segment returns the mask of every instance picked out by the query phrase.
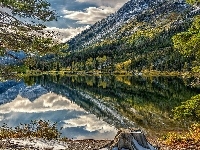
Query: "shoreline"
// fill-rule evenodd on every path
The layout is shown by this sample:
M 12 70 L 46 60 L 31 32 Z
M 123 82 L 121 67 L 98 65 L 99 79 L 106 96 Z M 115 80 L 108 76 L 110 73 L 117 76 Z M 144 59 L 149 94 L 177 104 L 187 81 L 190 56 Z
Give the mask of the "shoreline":
M 8 150 L 12 149 L 19 150 L 25 149 L 24 150 L 71 150 L 110 150 L 109 148 L 111 144 L 112 144 L 114 140 L 95 140 L 91 139 L 75 140 L 69 140 L 69 139 L 64 141 L 54 140 L 48 141 L 50 140 L 38 139 L 8 139 L 6 140 L 0 140 L 0 149 L 3 150 Z M 177 144 L 172 145 L 168 145 L 159 140 L 151 139 L 147 137 L 147 139 L 151 145 L 158 149 L 159 150 L 199 150 L 200 148 L 200 144 L 197 144 L 195 145 L 191 143 L 184 143 L 181 145 L 175 145 Z
M 128 72 L 126 71 L 119 72 L 113 71 L 115 72 L 111 72 L 95 71 L 97 70 L 91 71 L 69 71 L 65 70 L 59 71 L 42 71 L 32 70 L 25 73 L 24 74 L 25 75 L 46 75 L 44 74 L 51 75 L 78 75 L 82 76 L 87 75 L 91 75 L 95 76 L 102 75 L 111 75 L 118 76 L 116 75 L 129 76 L 173 76 L 171 77 L 175 76 L 190 77 L 199 77 L 200 73 L 188 72 L 169 71 L 162 71 L 150 70 L 152 71 L 146 70 L 142 70 L 141 72 L 135 71 Z M 19 75 L 23 75 L 23 74 L 15 73 L 15 74 Z

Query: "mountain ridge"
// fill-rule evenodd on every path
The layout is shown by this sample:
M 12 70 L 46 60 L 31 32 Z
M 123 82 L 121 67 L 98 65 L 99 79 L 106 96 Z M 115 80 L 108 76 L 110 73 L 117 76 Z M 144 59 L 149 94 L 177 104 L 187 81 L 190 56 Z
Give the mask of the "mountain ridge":
M 118 38 L 120 37 L 116 35 L 122 26 L 127 23 L 135 19 L 138 21 L 143 22 L 149 22 L 151 19 L 151 22 L 156 21 L 154 20 L 160 19 L 159 13 L 164 16 L 168 15 L 169 11 L 175 12 L 179 12 L 184 13 L 184 10 L 190 11 L 194 10 L 194 7 L 192 7 L 188 4 L 186 4 L 184 0 L 175 0 L 171 1 L 167 0 L 130 0 L 121 7 L 118 11 L 99 21 L 70 40 L 68 42 L 70 48 L 69 49 L 73 51 L 75 51 L 78 49 L 85 48 L 88 46 L 97 42 L 101 42 L 107 38 Z M 132 30 L 129 35 L 135 32 L 136 31 Z M 126 33 L 124 33 L 126 37 L 128 34 Z M 154 26 L 156 25 L 153 22 Z M 137 30 L 137 28 L 134 29 Z M 151 11 L 150 13 L 148 12 Z M 190 14 L 189 12 L 188 15 Z

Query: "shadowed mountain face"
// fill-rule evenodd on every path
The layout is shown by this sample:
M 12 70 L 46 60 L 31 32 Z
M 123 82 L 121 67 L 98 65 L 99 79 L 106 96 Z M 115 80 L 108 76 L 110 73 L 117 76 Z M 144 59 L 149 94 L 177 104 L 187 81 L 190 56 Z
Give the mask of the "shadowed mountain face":
M 186 4 L 185 0 L 130 0 L 121 8 L 115 13 L 100 21 L 96 23 L 88 29 L 84 31 L 80 34 L 68 41 L 69 46 L 69 50 L 73 51 L 77 51 L 102 42 L 106 40 L 119 40 L 123 37 L 127 37 L 139 31 L 149 29 L 164 28 L 168 29 L 173 28 L 178 25 L 189 20 L 194 14 L 198 14 L 199 10 L 195 11 L 194 8 L 187 4 Z M 132 24 L 135 27 L 131 27 Z

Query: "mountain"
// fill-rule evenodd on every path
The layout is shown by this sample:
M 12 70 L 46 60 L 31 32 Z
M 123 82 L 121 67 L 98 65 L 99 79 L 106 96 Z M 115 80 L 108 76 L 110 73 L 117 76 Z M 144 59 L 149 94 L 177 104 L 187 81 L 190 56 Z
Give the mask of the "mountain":
M 100 73 L 104 72 L 109 73 L 118 73 L 122 74 L 130 73 L 139 74 L 151 71 L 184 72 L 200 72 L 199 46 L 200 42 L 198 37 L 199 32 L 200 8 L 199 3 L 192 5 L 185 2 L 190 0 L 131 0 L 126 3 L 116 12 L 97 22 L 89 28 L 68 41 L 67 44 L 69 45 L 67 49 L 60 50 L 60 52 L 56 54 L 51 53 L 47 54 L 42 57 L 32 54 L 26 54 L 32 57 L 27 61 L 22 61 L 26 56 L 19 52 L 20 57 L 13 55 L 13 52 L 7 52 L 6 56 L 0 58 L 0 66 L 11 65 L 0 70 L 5 74 L 11 72 L 15 72 L 24 73 L 28 70 L 48 71 L 57 70 L 55 71 L 65 70 L 77 73 L 80 71 L 87 73 Z M 17 67 L 20 65 L 14 65 L 20 62 L 22 67 Z M 180 33 L 186 36 L 178 36 Z M 197 46 L 193 46 L 194 42 Z
M 129 36 L 135 33 L 139 30 L 144 29 L 160 27 L 166 27 L 170 28 L 174 24 L 179 24 L 183 22 L 186 17 L 193 15 L 200 12 L 198 9 L 195 13 L 194 8 L 187 4 L 186 4 L 184 0 L 132 0 L 127 3 L 115 13 L 100 21 L 96 23 L 88 29 L 87 29 L 80 34 L 68 41 L 69 47 L 70 45 L 70 50 L 75 51 L 86 47 L 96 43 L 104 41 L 106 39 L 118 39 L 125 36 Z
M 70 67 L 71 70 L 83 70 L 90 71 L 95 69 L 100 70 L 104 69 L 108 71 L 125 70 L 123 71 L 151 69 L 162 71 L 164 70 L 169 71 L 177 71 L 190 70 L 191 65 L 194 60 L 193 58 L 186 58 L 177 51 L 175 51 L 173 46 L 172 37 L 178 33 L 189 30 L 189 29 L 196 15 L 200 14 L 200 8 L 198 5 L 192 6 L 187 4 L 185 0 L 130 0 L 129 2 L 125 3 L 123 7 L 119 9 L 116 13 L 112 14 L 93 25 L 67 42 L 70 47 L 65 51 L 69 54 L 63 59 L 61 63 L 65 62 L 65 67 Z

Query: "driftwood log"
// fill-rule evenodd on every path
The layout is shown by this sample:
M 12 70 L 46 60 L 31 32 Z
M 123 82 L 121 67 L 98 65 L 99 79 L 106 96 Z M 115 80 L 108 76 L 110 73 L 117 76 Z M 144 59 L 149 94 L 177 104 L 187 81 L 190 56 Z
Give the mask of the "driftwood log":
M 147 140 L 144 134 L 141 130 L 120 130 L 116 136 L 113 142 L 110 147 L 110 150 L 141 150 L 156 150 L 156 148 L 151 145 Z

